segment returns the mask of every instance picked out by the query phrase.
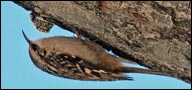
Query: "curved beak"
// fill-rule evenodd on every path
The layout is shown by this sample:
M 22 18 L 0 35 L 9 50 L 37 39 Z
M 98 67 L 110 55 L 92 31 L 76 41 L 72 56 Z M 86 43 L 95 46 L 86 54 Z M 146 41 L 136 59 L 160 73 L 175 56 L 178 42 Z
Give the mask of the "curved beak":
M 23 30 L 22 31 L 23 35 L 26 41 L 30 44 L 33 42 L 29 39 L 28 38 L 25 34 Z

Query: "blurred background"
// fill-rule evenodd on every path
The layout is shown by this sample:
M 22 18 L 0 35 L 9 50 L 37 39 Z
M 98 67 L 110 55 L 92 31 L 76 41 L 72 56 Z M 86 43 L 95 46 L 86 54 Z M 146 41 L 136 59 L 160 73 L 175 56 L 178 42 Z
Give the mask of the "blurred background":
M 21 88 L 22 89 L 27 88 L 25 89 L 45 88 L 49 89 L 50 88 L 86 88 L 91 88 L 102 89 L 100 88 L 109 89 L 117 88 L 126 89 L 150 89 L 154 88 L 159 89 L 166 89 L 164 88 L 171 89 L 169 88 L 176 89 L 190 89 L 191 85 L 180 80 L 174 78 L 162 76 L 155 75 L 141 74 L 137 74 L 133 73 L 125 74 L 134 78 L 134 81 L 83 81 L 75 80 L 64 78 L 62 78 L 54 76 L 42 71 L 36 67 L 35 66 L 32 62 L 29 56 L 28 50 L 29 46 L 22 34 L 23 29 L 25 33 L 31 40 L 35 40 L 41 38 L 53 36 L 73 36 L 74 34 L 62 29 L 57 26 L 54 26 L 49 33 L 43 33 L 36 30 L 31 21 L 29 17 L 30 11 L 27 11 L 21 7 L 12 2 L 8 1 L 1 1 L 1 88 L 5 89 L 9 88 L 10 89 L 17 89 Z M 135 65 L 133 66 L 137 67 L 141 66 Z

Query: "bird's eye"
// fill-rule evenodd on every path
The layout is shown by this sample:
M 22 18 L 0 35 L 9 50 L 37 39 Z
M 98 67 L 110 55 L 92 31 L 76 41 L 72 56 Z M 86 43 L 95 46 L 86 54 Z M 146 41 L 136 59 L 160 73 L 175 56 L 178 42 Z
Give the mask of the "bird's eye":
M 36 44 L 32 44 L 31 46 L 34 51 L 35 51 L 39 48 Z

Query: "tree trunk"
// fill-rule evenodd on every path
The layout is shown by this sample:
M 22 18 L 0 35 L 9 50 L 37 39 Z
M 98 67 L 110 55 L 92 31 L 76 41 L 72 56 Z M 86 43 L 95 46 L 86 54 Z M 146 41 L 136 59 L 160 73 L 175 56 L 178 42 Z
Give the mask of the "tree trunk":
M 92 40 L 99 44 L 108 50 L 110 50 L 117 55 L 127 59 L 154 70 L 159 70 L 189 83 L 191 83 L 191 5 L 189 1 L 124 1 L 96 1 L 92 2 L 88 1 L 64 1 L 60 2 L 52 1 L 54 2 L 36 1 L 15 1 L 15 3 L 21 6 L 26 9 L 32 11 L 36 15 L 43 18 L 50 23 L 52 23 L 70 31 L 75 32 L 80 32 L 84 36 Z

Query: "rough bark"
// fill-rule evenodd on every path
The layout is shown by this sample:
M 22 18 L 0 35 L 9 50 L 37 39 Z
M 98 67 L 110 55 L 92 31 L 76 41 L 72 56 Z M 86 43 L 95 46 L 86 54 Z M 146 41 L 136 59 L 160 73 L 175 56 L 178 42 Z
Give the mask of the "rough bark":
M 147 1 L 110 1 L 96 1 L 92 2 L 71 1 L 54 2 L 28 1 L 19 1 L 15 3 L 30 11 L 39 15 L 48 21 L 63 28 L 73 32 L 80 31 L 82 35 L 90 39 L 90 40 L 94 40 L 99 44 L 108 50 L 110 50 L 117 55 L 132 61 L 149 68 L 159 70 L 167 73 L 174 77 L 178 78 L 186 82 L 191 83 L 191 5 L 189 1 Z

